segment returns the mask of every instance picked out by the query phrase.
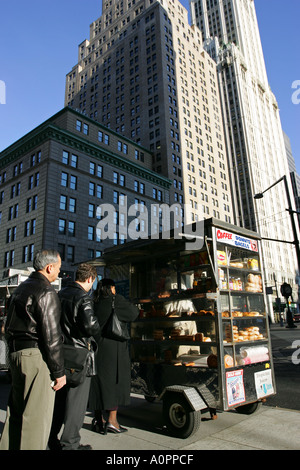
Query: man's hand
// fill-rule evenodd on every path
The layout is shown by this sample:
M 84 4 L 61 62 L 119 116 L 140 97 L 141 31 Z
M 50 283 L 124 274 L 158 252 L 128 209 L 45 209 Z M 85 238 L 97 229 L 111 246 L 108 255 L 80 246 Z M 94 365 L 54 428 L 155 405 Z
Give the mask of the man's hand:
M 58 391 L 60 389 L 64 386 L 66 385 L 66 376 L 64 375 L 65 376 L 55 379 L 55 384 L 54 382 L 53 389 L 54 391 Z

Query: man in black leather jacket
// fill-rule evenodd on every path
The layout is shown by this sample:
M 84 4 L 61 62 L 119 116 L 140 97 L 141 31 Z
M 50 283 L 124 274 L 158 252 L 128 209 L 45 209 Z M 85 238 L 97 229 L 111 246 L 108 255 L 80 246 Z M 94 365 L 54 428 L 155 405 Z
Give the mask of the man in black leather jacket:
M 78 268 L 76 274 L 76 280 L 70 283 L 59 292 L 59 296 L 62 310 L 61 325 L 65 343 L 76 347 L 89 349 L 93 338 L 97 341 L 100 335 L 100 327 L 97 318 L 94 316 L 92 299 L 88 294 L 97 275 L 96 269 L 92 266 L 83 262 Z M 80 430 L 82 427 L 87 407 L 91 380 L 91 376 L 87 376 L 83 383 L 74 388 L 67 385 L 56 396 L 52 426 L 48 444 L 50 450 L 90 450 L 92 446 L 80 444 Z M 64 425 L 63 431 L 59 441 L 58 436 L 63 423 Z
M 33 263 L 35 270 L 13 293 L 10 299 L 6 327 L 6 337 L 10 354 L 10 367 L 12 379 L 12 387 L 8 404 L 6 421 L 1 439 L 0 450 L 46 450 L 51 424 L 55 395 L 54 391 L 60 390 L 66 382 L 62 345 L 62 338 L 60 324 L 60 302 L 54 288 L 51 284 L 58 276 L 60 270 L 61 262 L 59 253 L 53 250 L 42 250 L 36 253 Z

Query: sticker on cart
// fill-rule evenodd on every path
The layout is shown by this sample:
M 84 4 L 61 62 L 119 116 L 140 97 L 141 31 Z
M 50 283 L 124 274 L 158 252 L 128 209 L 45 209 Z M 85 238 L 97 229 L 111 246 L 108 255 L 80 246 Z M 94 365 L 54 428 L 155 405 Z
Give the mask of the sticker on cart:
M 267 369 L 269 370 L 265 370 L 258 372 L 257 371 L 254 375 L 256 392 L 257 394 L 257 398 L 263 398 L 266 396 L 274 393 L 274 390 L 272 380 L 272 374 L 271 369 Z
M 243 377 L 243 370 L 237 370 L 226 373 L 226 382 L 227 398 L 228 406 L 232 406 L 236 405 L 245 401 L 245 391 Z

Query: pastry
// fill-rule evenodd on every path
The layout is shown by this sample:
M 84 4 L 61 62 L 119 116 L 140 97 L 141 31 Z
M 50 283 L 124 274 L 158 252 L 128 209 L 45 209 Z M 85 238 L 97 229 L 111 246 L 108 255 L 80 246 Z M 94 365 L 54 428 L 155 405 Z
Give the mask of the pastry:
M 231 355 L 227 354 L 224 356 L 224 360 L 225 368 L 229 368 L 234 366 L 233 359 Z
M 207 359 L 207 363 L 208 367 L 215 368 L 216 368 L 218 364 L 217 357 L 215 354 L 210 354 Z

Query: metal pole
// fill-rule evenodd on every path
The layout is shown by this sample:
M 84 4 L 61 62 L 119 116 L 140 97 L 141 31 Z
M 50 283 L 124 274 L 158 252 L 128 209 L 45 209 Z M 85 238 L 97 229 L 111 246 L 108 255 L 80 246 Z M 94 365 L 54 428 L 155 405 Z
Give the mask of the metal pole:
M 299 243 L 296 226 L 293 213 L 294 212 L 292 206 L 289 191 L 286 175 L 283 176 L 288 203 L 288 211 L 290 215 L 294 239 L 295 249 L 296 247 L 297 263 L 298 264 L 297 269 L 297 270 L 299 274 L 300 258 L 300 252 Z

